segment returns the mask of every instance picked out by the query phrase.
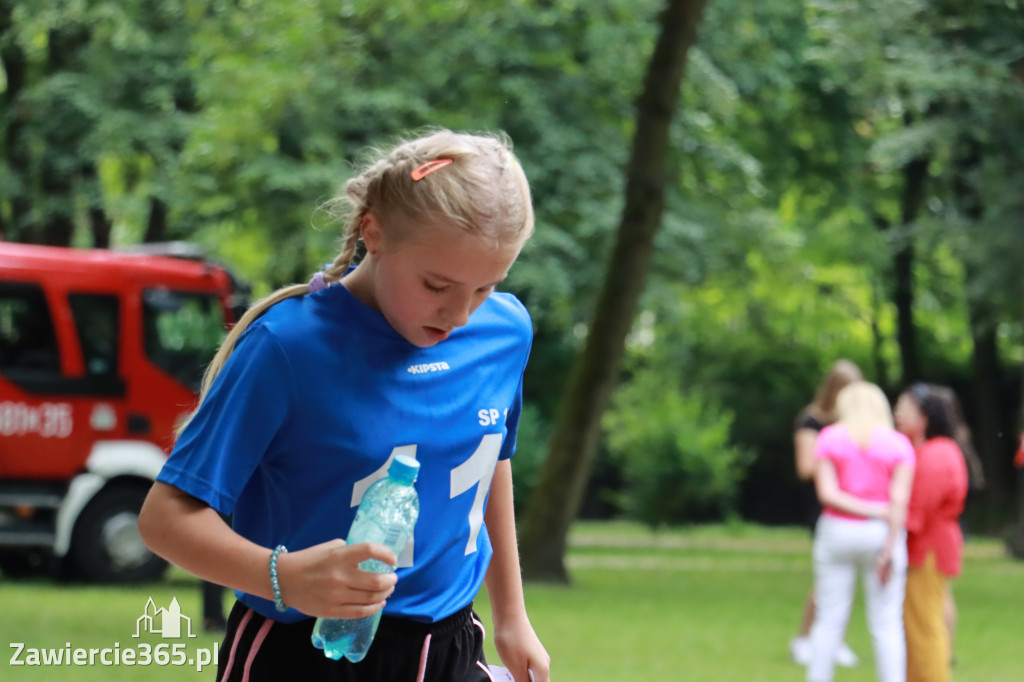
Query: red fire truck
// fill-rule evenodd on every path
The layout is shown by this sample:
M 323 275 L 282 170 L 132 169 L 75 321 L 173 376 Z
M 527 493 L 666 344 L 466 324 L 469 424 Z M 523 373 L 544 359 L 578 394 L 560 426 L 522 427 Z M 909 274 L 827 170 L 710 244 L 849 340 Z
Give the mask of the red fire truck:
M 172 245 L 156 247 L 173 255 L 48 247 L 0 242 L 0 569 L 9 574 L 34 570 L 45 561 L 88 581 L 130 581 L 157 578 L 166 566 L 141 543 L 137 528 L 138 513 L 146 493 L 171 448 L 175 428 L 193 409 L 201 374 L 224 334 L 246 305 L 247 288 L 224 267 L 201 258 L 193 249 Z

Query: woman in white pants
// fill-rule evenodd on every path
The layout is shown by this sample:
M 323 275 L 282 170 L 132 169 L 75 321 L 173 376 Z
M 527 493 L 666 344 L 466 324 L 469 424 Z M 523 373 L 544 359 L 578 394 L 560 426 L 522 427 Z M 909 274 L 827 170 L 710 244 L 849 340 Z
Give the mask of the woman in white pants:
M 813 554 L 814 558 L 816 616 L 811 630 L 812 656 L 807 671 L 807 682 L 830 682 L 833 678 L 835 653 L 841 643 L 849 619 L 858 574 L 863 575 L 868 626 L 872 639 L 879 682 L 904 682 L 906 674 L 906 650 L 902 613 L 907 562 L 904 524 L 913 475 L 914 451 L 908 439 L 894 429 L 890 406 L 882 390 L 873 384 L 858 380 L 842 390 L 837 399 L 838 422 L 822 430 L 814 449 L 818 464 L 815 474 L 816 491 L 824 509 L 816 528 Z

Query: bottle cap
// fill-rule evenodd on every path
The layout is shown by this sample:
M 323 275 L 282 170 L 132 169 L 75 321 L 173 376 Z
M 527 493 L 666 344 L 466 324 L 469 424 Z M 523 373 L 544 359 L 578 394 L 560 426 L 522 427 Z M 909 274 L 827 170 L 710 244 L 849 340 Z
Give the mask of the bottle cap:
M 411 485 L 416 480 L 420 466 L 420 463 L 415 459 L 407 455 L 399 454 L 394 457 L 389 467 L 388 472 L 389 477 L 403 483 Z

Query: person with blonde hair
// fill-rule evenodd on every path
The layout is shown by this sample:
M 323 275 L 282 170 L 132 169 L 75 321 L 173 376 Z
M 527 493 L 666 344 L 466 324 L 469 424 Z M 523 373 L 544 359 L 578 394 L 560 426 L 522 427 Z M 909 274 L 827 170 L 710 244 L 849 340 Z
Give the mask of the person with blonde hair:
M 857 380 L 840 391 L 836 404 L 839 421 L 823 429 L 814 448 L 818 464 L 815 473 L 816 490 L 824 509 L 817 525 L 813 550 L 816 612 L 811 631 L 812 652 L 806 678 L 810 682 L 828 682 L 833 679 L 836 652 L 848 624 L 859 573 L 863 576 L 868 626 L 873 645 L 877 676 L 880 682 L 903 682 L 906 674 L 906 653 L 902 611 L 907 561 L 904 525 L 913 476 L 914 454 L 910 440 L 895 430 L 888 400 L 877 385 Z
M 845 386 L 862 378 L 861 370 L 849 359 L 841 359 L 834 362 L 819 384 L 812 402 L 801 411 L 794 424 L 794 447 L 796 471 L 799 480 L 813 483 L 816 460 L 814 451 L 819 432 L 826 426 L 836 422 L 836 400 L 839 393 Z M 813 588 L 806 596 L 798 635 L 790 640 L 789 647 L 791 658 L 800 665 L 808 665 L 811 654 L 810 630 L 815 614 Z M 812 536 L 822 509 L 816 494 L 812 489 L 807 501 L 806 520 Z M 844 640 L 835 654 L 837 664 L 847 667 L 854 667 L 859 659 Z
M 523 395 L 522 379 L 532 341 L 532 320 L 523 305 L 510 294 L 496 292 L 535 227 L 529 187 L 523 170 L 504 135 L 469 135 L 438 129 L 383 150 L 345 185 L 344 193 L 326 206 L 343 224 L 340 255 L 307 283 L 281 288 L 253 306 L 230 333 L 207 370 L 199 404 L 147 498 L 138 523 L 144 540 L 159 555 L 204 579 L 235 588 L 237 600 L 229 616 L 217 679 L 224 682 L 294 679 L 357 682 L 385 680 L 486 682 L 492 678 L 483 653 L 484 630 L 471 605 L 482 584 L 489 590 L 496 650 L 516 682 L 549 682 L 550 659 L 527 617 L 515 539 L 511 467 Z M 383 476 L 396 453 L 412 456 L 421 464 L 416 486 L 422 510 L 412 538 L 400 557 L 376 542 L 348 545 L 343 541 L 365 488 Z M 363 661 L 330 660 L 310 642 L 315 618 L 360 618 L 383 612 L 374 643 Z M 398 567 L 395 573 L 372 573 L 358 566 L 371 558 Z

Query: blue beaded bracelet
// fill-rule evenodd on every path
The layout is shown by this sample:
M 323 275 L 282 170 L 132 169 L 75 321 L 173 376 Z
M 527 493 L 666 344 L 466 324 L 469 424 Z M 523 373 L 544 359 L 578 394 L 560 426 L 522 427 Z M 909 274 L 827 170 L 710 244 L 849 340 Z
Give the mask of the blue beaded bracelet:
M 283 545 L 278 545 L 272 552 L 270 557 L 269 564 L 270 581 L 272 589 L 275 606 L 278 612 L 285 612 L 289 608 L 284 604 L 282 600 L 278 576 L 277 565 L 278 557 L 280 553 L 287 553 L 287 548 Z

